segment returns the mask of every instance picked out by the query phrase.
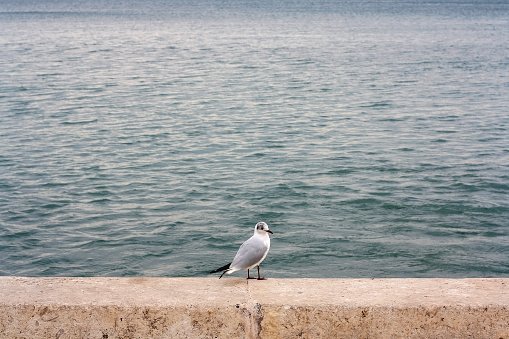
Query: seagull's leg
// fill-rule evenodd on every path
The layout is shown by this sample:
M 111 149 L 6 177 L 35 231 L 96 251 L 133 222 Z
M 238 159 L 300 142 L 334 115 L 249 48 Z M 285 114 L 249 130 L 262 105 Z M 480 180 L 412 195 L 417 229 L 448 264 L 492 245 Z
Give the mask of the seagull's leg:
M 260 277 L 260 265 L 256 266 L 258 267 L 258 278 L 256 279 L 261 280 L 266 280 L 266 278 Z
M 250 276 L 249 272 L 249 268 L 247 271 L 248 275 L 247 279 L 255 279 L 255 278 Z

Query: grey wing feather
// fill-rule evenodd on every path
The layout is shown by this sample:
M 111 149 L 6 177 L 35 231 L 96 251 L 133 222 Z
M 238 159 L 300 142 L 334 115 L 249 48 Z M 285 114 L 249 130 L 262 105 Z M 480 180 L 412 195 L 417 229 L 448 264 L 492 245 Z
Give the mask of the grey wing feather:
M 232 262 L 231 267 L 234 268 L 244 269 L 252 266 L 256 264 L 264 257 L 267 247 L 264 242 L 254 238 L 251 238 L 244 242 L 241 246 Z

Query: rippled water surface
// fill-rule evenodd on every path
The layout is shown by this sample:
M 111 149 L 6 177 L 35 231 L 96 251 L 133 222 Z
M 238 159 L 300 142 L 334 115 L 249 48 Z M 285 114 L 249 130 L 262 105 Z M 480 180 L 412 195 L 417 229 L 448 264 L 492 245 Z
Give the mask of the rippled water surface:
M 238 246 L 252 234 L 255 223 L 264 220 L 273 231 L 272 248 L 261 269 L 269 277 L 509 277 L 509 6 L 505 1 L 345 2 L 272 1 L 227 3 L 222 1 L 170 2 L 105 2 L 98 1 L 22 2 L 7 0 L 0 3 L 0 139 L 0 275 L 43 276 L 205 276 L 209 270 L 230 262 Z

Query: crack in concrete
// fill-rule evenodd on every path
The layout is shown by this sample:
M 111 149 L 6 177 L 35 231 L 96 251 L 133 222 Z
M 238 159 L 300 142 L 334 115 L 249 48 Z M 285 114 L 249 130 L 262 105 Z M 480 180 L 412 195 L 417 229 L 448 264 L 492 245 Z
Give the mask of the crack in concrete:
M 246 295 L 247 297 L 246 310 L 248 314 L 247 325 L 248 330 L 247 332 L 249 339 L 256 339 L 260 338 L 260 334 L 262 329 L 263 314 L 262 305 L 258 302 L 252 299 L 251 290 L 250 284 L 248 279 L 246 282 Z

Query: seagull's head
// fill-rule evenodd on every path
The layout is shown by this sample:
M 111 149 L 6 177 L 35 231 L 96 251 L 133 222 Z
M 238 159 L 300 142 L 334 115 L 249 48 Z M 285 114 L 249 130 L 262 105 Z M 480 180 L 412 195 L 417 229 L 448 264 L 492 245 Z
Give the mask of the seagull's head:
M 269 229 L 268 225 L 264 222 L 258 222 L 255 227 L 255 233 L 261 234 L 262 235 L 266 235 L 264 234 L 270 233 L 272 234 L 273 232 Z

